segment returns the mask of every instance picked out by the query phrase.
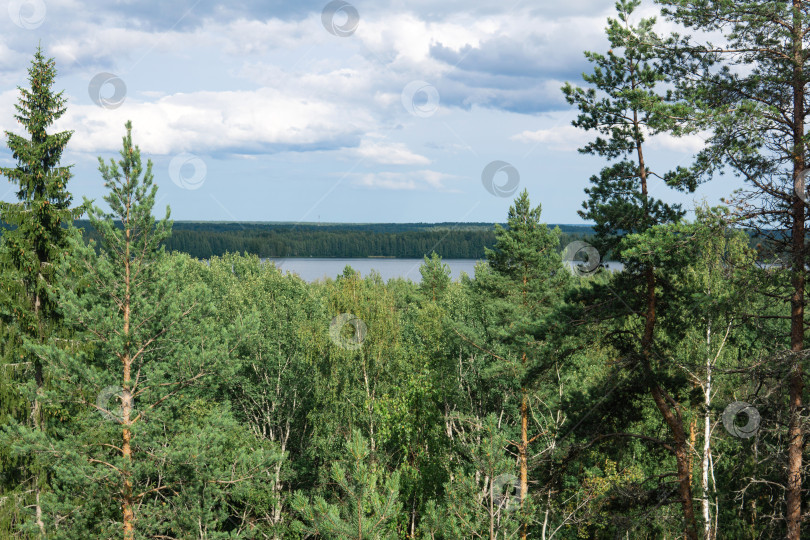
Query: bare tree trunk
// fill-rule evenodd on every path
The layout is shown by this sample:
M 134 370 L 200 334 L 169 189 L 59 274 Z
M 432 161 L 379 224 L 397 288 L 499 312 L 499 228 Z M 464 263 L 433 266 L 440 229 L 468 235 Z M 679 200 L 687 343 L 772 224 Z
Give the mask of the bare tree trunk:
M 35 510 L 36 514 L 36 522 L 40 530 L 40 533 L 43 538 L 45 537 L 45 528 L 44 523 L 42 519 L 42 509 L 40 503 L 40 489 L 38 484 L 36 487 L 36 502 L 35 500 L 36 508 Z M 35 480 L 38 481 L 38 478 Z
M 126 239 L 125 258 L 125 292 L 123 305 L 124 309 L 123 332 L 125 339 L 125 350 L 122 358 L 123 368 L 122 414 L 123 434 L 122 455 L 125 461 L 124 479 L 122 493 L 122 507 L 124 540 L 134 540 L 134 517 L 132 485 L 130 464 L 132 460 L 131 449 L 131 433 L 133 402 L 131 388 L 131 360 L 129 348 L 131 307 L 130 244 L 130 231 L 127 224 L 125 232 Z
M 802 515 L 801 502 L 803 434 L 800 415 L 802 408 L 803 376 L 801 363 L 797 353 L 794 357 L 789 384 L 789 402 L 790 416 L 788 432 L 788 459 L 786 503 L 787 536 L 788 540 L 800 540 Z M 803 350 L 804 330 L 804 291 L 806 275 L 805 262 L 805 204 L 795 189 L 792 201 L 792 267 L 793 271 L 791 305 L 791 351 L 799 353 Z M 803 45 L 804 31 L 800 13 L 802 9 L 802 0 L 793 0 L 794 15 L 793 26 L 793 123 L 794 165 L 793 176 L 794 186 L 800 185 L 805 166 L 804 150 L 805 120 L 804 77 L 803 70 L 804 56 Z
M 521 440 L 519 448 L 520 488 L 521 510 L 527 500 L 528 492 L 528 448 L 529 444 L 528 435 L 528 397 L 525 387 L 520 390 L 522 394 L 521 405 Z M 527 540 L 527 524 L 524 520 L 521 527 L 521 540 Z M 527 360 L 526 355 L 524 352 L 522 360 L 525 367 Z
M 704 525 L 704 534 L 705 540 L 712 540 L 712 527 L 710 510 L 709 491 L 709 466 L 711 447 L 711 418 L 710 413 L 712 381 L 711 329 L 711 320 L 709 320 L 707 325 L 706 342 L 707 347 L 706 366 L 706 380 L 703 386 L 704 396 L 704 436 L 701 467 L 701 477 L 702 495 L 701 499 Z
M 543 523 L 541 536 L 542 540 L 546 540 L 547 536 L 547 532 L 549 519 L 551 495 L 551 491 L 549 490 L 546 507 L 544 514 L 544 519 Z

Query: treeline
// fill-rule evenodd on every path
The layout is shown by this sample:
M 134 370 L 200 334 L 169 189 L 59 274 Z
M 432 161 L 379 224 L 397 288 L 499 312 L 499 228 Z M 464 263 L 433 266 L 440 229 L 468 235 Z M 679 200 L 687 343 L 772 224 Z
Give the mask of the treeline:
M 20 539 L 154 538 L 419 539 L 743 538 L 800 540 L 807 535 L 808 475 L 805 294 L 808 285 L 804 131 L 805 119 L 805 56 L 800 53 L 810 5 L 662 1 L 676 22 L 721 34 L 728 32 L 729 49 L 654 34 L 652 19 L 634 20 L 639 1 L 620 0 L 607 28 L 609 52 L 587 54 L 595 66 L 584 89 L 567 83 L 562 92 L 579 113 L 573 125 L 596 133 L 582 151 L 603 158 L 606 165 L 589 181 L 581 216 L 594 224 L 594 236 L 565 245 L 522 190 L 473 275 L 454 282 L 439 255 L 424 258 L 419 286 L 405 279 L 362 278 L 348 266 L 337 278 L 308 283 L 253 255 L 230 254 L 203 261 L 167 248 L 174 224 L 152 216 L 157 189 L 126 124 L 120 159 L 98 164 L 109 212 L 86 203 L 72 207 L 70 168 L 59 164 L 72 133 L 46 131 L 66 111 L 63 96 L 53 91 L 55 64 L 37 49 L 17 111 L 26 136 L 7 134 L 17 164 L 0 172 L 19 186 L 17 202 L 0 205 L 5 228 L 0 248 L 0 537 Z M 747 179 L 730 206 L 697 206 L 691 220 L 682 206 L 651 195 L 692 190 L 728 167 Z M 646 157 L 646 133 L 680 136 L 698 131 L 711 133 L 706 146 L 688 166 L 668 170 Z M 592 263 L 607 252 L 623 264 L 623 272 L 609 272 Z M 766 239 L 779 258 L 754 250 L 746 229 Z M 71 224 L 84 214 L 90 220 L 87 235 Z
M 231 253 L 246 253 L 264 258 L 303 257 L 334 258 L 363 258 L 370 257 L 421 258 L 435 252 L 444 259 L 484 259 L 486 249 L 491 249 L 495 243 L 493 224 L 475 223 L 400 224 L 392 223 L 354 224 L 316 224 L 228 222 L 174 222 L 172 235 L 165 242 L 167 250 L 182 252 L 199 259 L 206 259 Z M 746 229 L 750 247 L 757 249 L 758 260 L 765 261 L 784 256 L 784 235 L 766 231 L 762 234 Z M 558 251 L 576 241 L 591 241 L 594 234 L 593 227 L 585 225 L 548 225 L 561 231 Z M 81 230 L 85 240 L 97 242 L 101 238 L 85 218 L 74 221 L 73 225 Z M 600 255 L 602 260 L 613 260 L 611 251 Z M 115 222 L 116 227 L 121 227 L 121 222 Z M 5 228 L 14 229 L 6 223 Z
M 468 223 L 412 224 L 295 224 L 287 223 L 271 224 L 237 223 L 175 222 L 172 235 L 166 242 L 167 249 L 186 253 L 196 258 L 205 259 L 230 253 L 248 253 L 264 258 L 291 257 L 325 257 L 354 258 L 375 257 L 420 258 L 435 252 L 444 258 L 455 259 L 483 259 L 487 248 L 491 248 L 496 240 L 491 224 Z M 589 226 L 560 225 L 564 245 L 577 239 L 584 239 L 592 232 Z M 97 235 L 86 220 L 78 220 L 76 226 L 83 229 L 87 238 L 97 239 Z

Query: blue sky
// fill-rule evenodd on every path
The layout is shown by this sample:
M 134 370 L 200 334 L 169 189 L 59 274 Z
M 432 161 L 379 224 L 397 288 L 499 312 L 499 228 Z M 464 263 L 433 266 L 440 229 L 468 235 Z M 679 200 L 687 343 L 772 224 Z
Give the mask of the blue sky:
M 427 0 L 352 2 L 245 0 L 232 2 L 143 0 L 96 1 L 12 0 L 0 14 L 0 131 L 22 132 L 12 115 L 19 85 L 26 85 L 26 71 L 38 42 L 57 61 L 57 86 L 68 97 L 68 112 L 54 127 L 75 130 L 63 162 L 75 165 L 69 188 L 78 202 L 84 196 L 100 201 L 105 192 L 96 159 L 115 157 L 128 119 L 133 121 L 133 138 L 154 165 L 155 182 L 159 186 L 157 215 L 169 204 L 176 220 L 376 222 L 504 221 L 516 190 L 527 188 L 533 203 L 543 206 L 543 220 L 552 223 L 583 223 L 578 214 L 588 181 L 605 163 L 575 151 L 591 137 L 569 125 L 574 116 L 559 90 L 564 81 L 581 82 L 581 73 L 590 69 L 581 51 L 607 49 L 603 29 L 614 3 L 602 0 L 560 2 Z M 704 142 L 698 135 L 679 140 L 661 136 L 648 141 L 649 158 L 655 168 L 685 164 Z M 713 204 L 739 186 L 732 178 L 721 177 L 691 194 L 673 193 L 662 185 L 652 185 L 653 194 L 689 207 L 704 199 Z M 485 188 L 481 175 L 493 161 L 503 162 L 492 178 L 492 189 Z M 0 178 L 0 200 L 14 201 L 13 185 Z M 0 165 L 14 165 L 10 153 L 3 143 Z M 656 12 L 652 4 L 643 6 L 643 16 Z

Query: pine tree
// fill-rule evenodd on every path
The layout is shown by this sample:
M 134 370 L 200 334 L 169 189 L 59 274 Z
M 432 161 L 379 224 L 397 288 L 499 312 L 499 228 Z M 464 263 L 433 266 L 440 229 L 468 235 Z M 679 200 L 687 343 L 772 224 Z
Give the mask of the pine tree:
M 347 464 L 333 463 L 330 476 L 342 493 L 338 504 L 331 504 L 318 495 L 310 503 L 301 493 L 297 493 L 292 504 L 304 521 L 295 524 L 301 533 L 318 535 L 328 539 L 349 539 L 356 540 L 390 538 L 395 535 L 395 518 L 402 510 L 399 499 L 399 471 L 388 474 L 379 471 L 380 464 L 373 459 L 367 442 L 357 430 L 353 430 L 352 434 L 346 444 Z
M 690 110 L 676 94 L 661 88 L 671 80 L 674 64 L 661 54 L 663 43 L 653 31 L 655 19 L 641 19 L 635 27 L 630 19 L 641 0 L 619 0 L 616 4 L 618 19 L 609 18 L 606 32 L 611 48 L 606 55 L 590 52 L 584 54 L 595 65 L 593 73 L 582 75 L 591 88 L 583 89 L 567 84 L 562 89 L 569 103 L 581 110 L 573 125 L 586 130 L 595 130 L 598 134 L 594 141 L 579 150 L 583 153 L 596 155 L 615 161 L 591 178 L 592 186 L 585 190 L 589 197 L 580 216 L 595 222 L 596 242 L 601 254 L 625 263 L 624 269 L 611 294 L 603 290 L 595 296 L 594 303 L 601 306 L 603 319 L 619 317 L 635 320 L 640 313 L 644 322 L 634 343 L 622 342 L 619 351 L 636 359 L 643 375 L 638 384 L 646 385 L 674 440 L 673 450 L 676 460 L 686 538 L 697 539 L 697 526 L 693 508 L 688 444 L 680 405 L 662 382 L 667 379 L 666 370 L 655 358 L 655 337 L 662 285 L 650 260 L 635 259 L 624 254 L 623 239 L 632 234 L 643 233 L 658 225 L 677 222 L 684 214 L 679 205 L 669 205 L 650 196 L 651 182 L 661 179 L 670 187 L 689 192 L 696 188 L 696 170 L 679 167 L 675 170 L 662 173 L 651 169 L 645 157 L 645 137 L 661 133 L 682 134 L 685 130 L 684 118 Z M 612 303 L 603 302 L 606 297 L 615 299 Z
M 424 262 L 419 269 L 421 275 L 420 290 L 429 298 L 434 302 L 441 298 L 450 283 L 450 271 L 449 266 L 443 263 L 441 258 L 434 250 L 429 258 L 424 255 Z
M 152 163 L 142 164 L 139 148 L 133 145 L 129 122 L 119 161 L 98 162 L 109 193 L 105 198 L 109 212 L 91 206 L 88 217 L 99 238 L 98 246 L 73 236 L 73 254 L 59 265 L 59 293 L 65 328 L 71 332 L 68 347 L 51 342 L 32 349 L 47 362 L 51 383 L 42 396 L 48 409 L 60 412 L 59 418 L 48 418 L 48 431 L 40 436 L 13 423 L 0 434 L 14 454 L 36 454 L 52 473 L 50 489 L 42 504 L 46 526 L 60 528 L 55 537 L 75 538 L 100 537 L 180 537 L 201 529 L 203 536 L 237 528 L 260 535 L 274 527 L 269 516 L 278 502 L 271 475 L 281 457 L 272 442 L 260 440 L 235 420 L 228 407 L 202 383 L 215 373 L 226 373 L 226 346 L 234 329 L 211 316 L 211 293 L 201 276 L 208 268 L 184 256 L 167 256 L 163 244 L 172 229 L 168 216 L 157 223 L 152 214 L 157 188 L 152 183 Z
M 487 538 L 491 540 L 515 537 L 521 528 L 521 517 L 517 511 L 520 506 L 518 477 L 514 475 L 514 462 L 504 451 L 509 443 L 499 426 L 497 415 L 491 414 L 485 418 L 464 421 L 465 429 L 458 434 L 455 444 L 461 451 L 461 459 L 451 467 L 450 481 L 446 484 L 443 500 L 438 504 L 434 501 L 427 508 L 423 528 L 427 534 L 444 533 L 443 538 Z
M 162 243 L 171 233 L 168 208 L 166 218 L 156 223 L 152 215 L 157 187 L 152 185 L 151 161 L 143 170 L 139 149 L 132 144 L 131 122 L 127 122 L 121 158 L 117 163 L 112 159 L 108 166 L 99 157 L 99 169 L 110 192 L 104 199 L 113 211 L 108 215 L 95 208 L 90 209 L 89 216 L 92 225 L 102 235 L 101 249 L 113 258 L 110 295 L 122 313 L 119 332 L 121 339 L 113 338 L 115 354 L 121 365 L 121 417 L 122 431 L 121 452 L 124 462 L 122 473 L 122 495 L 123 527 L 125 540 L 134 538 L 135 506 L 137 502 L 130 476 L 132 454 L 131 443 L 133 426 L 141 417 L 134 410 L 134 398 L 139 357 L 143 358 L 151 343 L 165 330 L 157 330 L 157 335 L 139 335 L 138 319 L 144 315 L 140 286 L 147 283 L 162 252 Z M 121 220 L 122 228 L 118 230 L 113 219 Z M 106 288 L 100 279 L 98 285 Z
M 687 0 L 659 0 L 666 14 L 678 23 L 715 36 L 711 42 L 690 38 L 685 49 L 700 69 L 683 80 L 696 82 L 688 87 L 695 102 L 704 105 L 705 127 L 712 132 L 700 157 L 707 165 L 707 175 L 729 168 L 747 184 L 736 196 L 733 207 L 738 222 L 753 229 L 788 257 L 789 263 L 780 269 L 781 291 L 768 293 L 779 299 L 790 322 L 782 342 L 785 349 L 790 351 L 789 379 L 786 411 L 789 415 L 784 462 L 784 514 L 787 538 L 797 540 L 801 537 L 802 500 L 807 500 L 806 487 L 803 495 L 803 454 L 805 446 L 804 394 L 807 260 L 807 173 L 808 169 L 807 94 L 810 83 L 807 44 L 810 3 L 800 0 L 777 2 L 745 1 L 710 3 Z M 774 356 L 784 356 L 776 349 Z
M 56 74 L 54 58 L 47 59 L 39 46 L 28 70 L 29 89 L 18 87 L 21 94 L 15 116 L 29 137 L 6 131 L 7 144 L 17 162 L 15 167 L 0 168 L 0 174 L 18 187 L 16 203 L 0 202 L 0 223 L 3 227 L 0 251 L 0 271 L 3 277 L 3 286 L 0 291 L 0 314 L 6 324 L 19 333 L 17 338 L 42 344 L 53 331 L 59 320 L 58 299 L 54 294 L 56 262 L 68 251 L 71 223 L 83 213 L 83 208 L 69 208 L 72 198 L 66 187 L 71 175 L 70 166 L 60 166 L 62 155 L 72 135 L 69 131 L 48 134 L 48 128 L 66 112 L 66 100 L 61 92 L 53 91 Z M 44 367 L 40 358 L 29 352 L 20 365 L 31 366 L 24 380 L 32 380 L 36 387 L 27 412 L 34 429 L 42 429 L 43 419 L 41 397 L 44 383 Z M 35 472 L 36 511 L 40 534 L 45 535 L 39 498 L 45 483 L 43 471 Z M 16 400 L 3 400 L 6 404 Z M 20 410 L 15 417 L 20 418 Z
M 518 459 L 520 500 L 522 509 L 528 503 L 529 467 L 530 445 L 545 431 L 530 425 L 530 402 L 535 378 L 550 364 L 541 345 L 549 330 L 550 318 L 570 283 L 571 274 L 565 269 L 558 250 L 560 231 L 540 222 L 541 206 L 532 207 L 525 189 L 508 211 L 507 228 L 495 224 L 496 241 L 494 248 L 485 250 L 490 271 L 476 274 L 476 285 L 485 302 L 492 328 L 488 330 L 494 345 L 504 348 L 504 358 L 499 359 L 500 366 L 519 387 L 519 410 L 520 436 L 516 443 Z M 521 537 L 526 539 L 528 532 L 528 519 L 524 510 Z M 538 433 L 529 433 L 536 428 Z

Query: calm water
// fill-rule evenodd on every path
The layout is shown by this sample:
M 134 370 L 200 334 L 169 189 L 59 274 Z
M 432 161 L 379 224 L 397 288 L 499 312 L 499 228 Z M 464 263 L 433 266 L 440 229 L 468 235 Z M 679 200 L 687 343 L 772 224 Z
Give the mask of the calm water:
M 288 271 L 298 275 L 304 280 L 310 282 L 323 278 L 335 278 L 342 273 L 346 265 L 350 266 L 364 277 L 368 276 L 372 270 L 376 270 L 381 276 L 384 281 L 400 277 L 416 282 L 422 279 L 418 268 L 424 263 L 424 259 L 386 259 L 364 258 L 289 258 L 287 259 L 269 259 L 279 264 L 283 273 Z M 443 259 L 443 263 L 450 267 L 452 280 L 458 279 L 462 271 L 472 277 L 474 273 L 474 267 L 477 261 L 468 259 Z
M 422 280 L 418 268 L 424 263 L 423 259 L 386 259 L 364 258 L 289 258 L 287 259 L 269 259 L 280 264 L 282 271 L 295 273 L 304 280 L 310 282 L 327 277 L 334 279 L 343 272 L 344 267 L 348 265 L 365 277 L 373 270 L 378 271 L 384 281 L 394 278 L 404 278 L 416 282 Z M 451 271 L 451 278 L 457 281 L 462 271 L 474 278 L 474 268 L 477 261 L 469 259 L 443 259 L 443 263 L 447 264 Z M 613 262 L 606 262 L 607 267 L 612 270 L 620 270 L 621 264 Z

